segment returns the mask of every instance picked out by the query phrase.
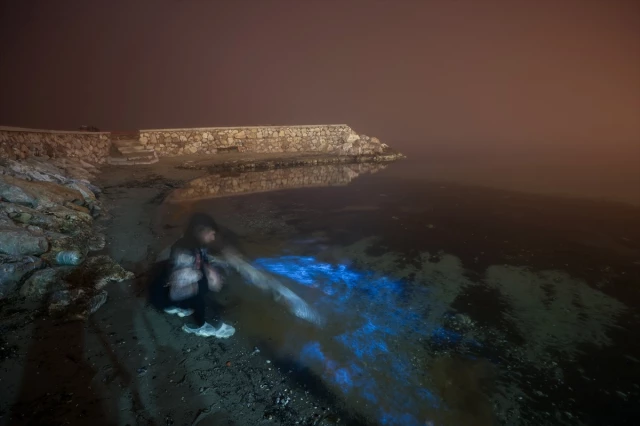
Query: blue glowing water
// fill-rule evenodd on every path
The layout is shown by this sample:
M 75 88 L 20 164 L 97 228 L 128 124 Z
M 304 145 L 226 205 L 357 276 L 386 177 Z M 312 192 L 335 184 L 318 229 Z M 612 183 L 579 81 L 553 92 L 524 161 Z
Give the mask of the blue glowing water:
M 316 309 L 330 319 L 334 326 L 329 328 L 340 331 L 323 341 L 313 340 L 303 343 L 299 355 L 301 362 L 314 368 L 325 380 L 341 390 L 347 396 L 355 397 L 377 407 L 379 423 L 386 425 L 429 425 L 425 413 L 447 408 L 437 395 L 420 383 L 416 371 L 407 348 L 416 347 L 424 348 L 419 342 L 428 341 L 432 344 L 459 344 L 464 340 L 464 336 L 433 321 L 427 321 L 425 313 L 432 309 L 428 286 L 416 286 L 369 272 L 357 271 L 345 265 L 324 263 L 311 256 L 285 256 L 276 258 L 261 258 L 256 261 L 257 265 L 271 272 L 288 278 L 300 284 L 317 289 L 323 295 L 312 303 Z M 411 298 L 404 297 L 409 287 L 411 291 Z

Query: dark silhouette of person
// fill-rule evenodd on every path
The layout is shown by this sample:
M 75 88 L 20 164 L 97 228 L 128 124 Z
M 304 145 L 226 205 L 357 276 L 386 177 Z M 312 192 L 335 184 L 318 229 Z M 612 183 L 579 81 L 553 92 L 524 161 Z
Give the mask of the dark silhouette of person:
M 186 332 L 205 337 L 227 338 L 235 334 L 235 329 L 230 325 L 220 322 L 214 326 L 205 321 L 206 301 L 205 297 L 209 291 L 220 291 L 224 282 L 224 263 L 221 252 L 225 244 L 222 233 L 213 218 L 203 213 L 196 213 L 191 217 L 184 235 L 172 247 L 165 275 L 164 292 L 166 296 L 163 309 L 165 313 L 177 315 L 181 317 L 191 317 L 194 324 L 185 324 L 182 329 Z

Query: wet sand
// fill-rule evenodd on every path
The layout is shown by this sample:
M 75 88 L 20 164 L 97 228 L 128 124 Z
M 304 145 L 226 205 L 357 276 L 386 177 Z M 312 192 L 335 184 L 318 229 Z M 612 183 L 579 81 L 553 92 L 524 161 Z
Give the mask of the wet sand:
M 14 424 L 134 424 L 407 424 L 530 425 L 553 424 L 636 424 L 640 351 L 637 344 L 640 267 L 640 216 L 638 207 L 397 178 L 396 169 L 359 177 L 345 187 L 295 189 L 171 204 L 162 201 L 186 182 L 206 175 L 206 171 L 177 169 L 178 161 L 134 170 L 106 169 L 101 181 L 105 206 L 110 206 L 111 219 L 106 222 L 109 254 L 138 275 L 133 282 L 109 285 L 109 301 L 85 324 L 57 325 L 36 314 L 0 306 L 3 322 L 2 401 L 18 402 L 11 408 L 3 403 L 1 423 L 12 417 Z M 190 213 L 205 210 L 238 235 L 241 249 L 265 269 L 275 273 L 331 319 L 324 330 L 297 321 L 254 289 L 234 280 L 211 301 L 210 318 L 216 313 L 239 330 L 230 340 L 202 339 L 181 332 L 182 319 L 162 314 L 147 304 L 146 291 L 157 255 L 179 237 Z

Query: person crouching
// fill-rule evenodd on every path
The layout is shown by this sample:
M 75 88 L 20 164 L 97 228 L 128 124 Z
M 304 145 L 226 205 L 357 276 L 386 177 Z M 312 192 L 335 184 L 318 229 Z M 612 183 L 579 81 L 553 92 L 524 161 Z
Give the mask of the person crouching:
M 230 325 L 220 322 L 217 328 L 205 321 L 206 301 L 205 296 L 210 291 L 219 292 L 223 284 L 222 274 L 209 262 L 212 257 L 209 252 L 211 248 L 218 251 L 222 248 L 222 239 L 216 222 L 208 215 L 201 213 L 192 215 L 184 236 L 171 247 L 170 262 L 170 273 L 167 285 L 169 292 L 170 306 L 164 309 L 166 313 L 186 317 L 192 316 L 195 325 L 184 324 L 182 328 L 185 332 L 204 337 L 228 338 L 235 333 L 235 328 Z

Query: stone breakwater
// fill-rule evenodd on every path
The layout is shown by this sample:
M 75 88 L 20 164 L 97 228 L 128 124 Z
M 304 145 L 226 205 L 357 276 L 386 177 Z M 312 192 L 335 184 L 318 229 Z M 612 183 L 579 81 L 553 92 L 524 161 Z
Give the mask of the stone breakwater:
M 35 157 L 63 158 L 65 157 L 76 158 L 98 164 L 106 162 L 111 145 L 110 134 L 106 132 L 95 133 L 87 132 L 73 132 L 38 130 L 4 128 L 0 127 L 0 158 L 17 160 Z
M 347 125 L 312 125 L 308 126 L 278 126 L 172 129 L 144 130 L 126 133 L 131 138 L 127 142 L 134 144 L 143 152 L 154 152 L 160 157 L 196 154 L 206 155 L 221 154 L 229 152 L 250 153 L 311 153 L 364 158 L 369 161 L 375 158 L 379 161 L 391 161 L 404 156 L 376 138 L 357 133 Z M 104 164 L 114 151 L 114 142 L 123 135 L 116 132 L 77 132 L 55 131 L 0 127 L 0 157 L 17 160 L 35 157 L 64 158 L 77 158 L 96 164 Z
M 103 255 L 91 256 L 92 252 L 101 251 L 105 246 L 105 237 L 95 229 L 94 220 L 106 214 L 99 200 L 100 190 L 89 182 L 99 172 L 95 167 L 81 160 L 68 158 L 52 159 L 30 158 L 20 162 L 9 159 L 0 159 L 0 299 L 9 298 L 39 302 L 46 306 L 50 315 L 68 320 L 83 320 L 98 309 L 107 299 L 107 293 L 103 287 L 109 282 L 133 278 L 133 274 L 116 264 L 110 257 Z
M 140 142 L 148 149 L 153 149 L 161 156 L 175 156 L 191 154 L 214 154 L 226 152 L 257 153 L 320 153 L 351 156 L 370 156 L 396 153 L 387 145 L 380 142 L 377 138 L 359 134 L 346 125 L 314 125 L 310 126 L 273 126 L 158 130 L 140 130 Z
M 243 172 L 236 176 L 226 176 L 222 174 L 212 174 L 189 182 L 185 187 L 174 190 L 167 198 L 168 202 L 181 202 L 243 194 L 309 187 L 340 186 L 349 184 L 352 180 L 365 173 L 375 173 L 385 168 L 385 164 L 367 163 L 359 164 L 335 164 L 290 168 Z

